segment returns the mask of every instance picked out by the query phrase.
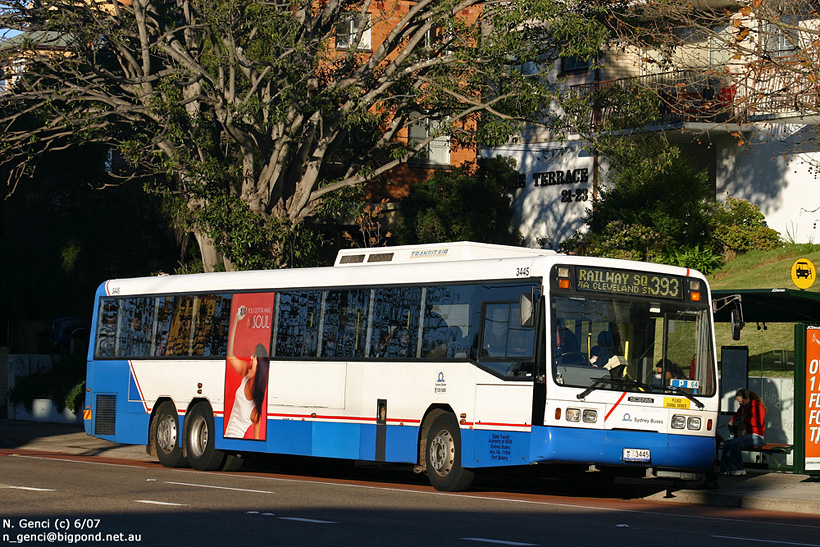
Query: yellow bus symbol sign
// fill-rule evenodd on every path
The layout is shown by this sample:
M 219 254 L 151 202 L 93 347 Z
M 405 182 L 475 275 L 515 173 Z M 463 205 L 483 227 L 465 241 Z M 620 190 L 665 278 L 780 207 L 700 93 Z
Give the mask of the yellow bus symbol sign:
M 803 258 L 798 258 L 793 264 L 791 270 L 791 278 L 794 284 L 800 289 L 808 289 L 814 284 L 816 277 L 816 269 L 813 263 L 809 259 Z

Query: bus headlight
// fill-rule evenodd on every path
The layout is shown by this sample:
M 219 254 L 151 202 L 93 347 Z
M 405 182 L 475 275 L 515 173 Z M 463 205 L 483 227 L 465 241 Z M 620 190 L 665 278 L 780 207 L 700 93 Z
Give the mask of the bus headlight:
M 700 430 L 702 421 L 700 417 L 687 417 L 687 430 Z
M 687 420 L 685 416 L 679 415 L 673 415 L 671 422 L 671 427 L 674 429 L 685 429 Z
M 583 412 L 583 423 L 593 423 L 597 422 L 597 410 L 589 409 L 585 409 Z
M 574 422 L 579 422 L 581 417 L 581 413 L 580 409 L 568 408 L 565 415 L 567 421 Z

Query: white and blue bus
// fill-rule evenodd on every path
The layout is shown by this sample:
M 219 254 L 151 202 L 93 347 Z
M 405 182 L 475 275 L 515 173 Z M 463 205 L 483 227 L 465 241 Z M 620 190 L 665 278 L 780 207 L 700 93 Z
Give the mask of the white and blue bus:
M 300 456 L 414 464 L 439 491 L 467 489 L 477 469 L 536 464 L 562 464 L 648 476 L 695 479 L 713 465 L 718 398 L 716 361 L 709 288 L 702 274 L 688 269 L 654 264 L 556 254 L 550 251 L 461 242 L 455 243 L 340 251 L 333 268 L 233 272 L 110 280 L 100 286 L 96 296 L 88 361 L 84 421 L 86 433 L 119 443 L 146 444 L 164 466 L 235 470 L 244 454 L 258 452 Z

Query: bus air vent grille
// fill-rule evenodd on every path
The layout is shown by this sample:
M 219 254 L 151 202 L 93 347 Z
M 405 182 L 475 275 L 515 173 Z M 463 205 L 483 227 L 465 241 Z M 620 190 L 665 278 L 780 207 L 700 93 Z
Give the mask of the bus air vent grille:
M 388 262 L 392 261 L 394 253 L 374 253 L 369 255 L 368 259 L 368 263 L 381 262 Z
M 94 427 L 94 435 L 114 435 L 116 426 L 116 395 L 96 395 L 96 409 Z
M 346 264 L 363 263 L 365 257 L 364 253 L 359 255 L 349 255 L 341 257 L 340 264 Z

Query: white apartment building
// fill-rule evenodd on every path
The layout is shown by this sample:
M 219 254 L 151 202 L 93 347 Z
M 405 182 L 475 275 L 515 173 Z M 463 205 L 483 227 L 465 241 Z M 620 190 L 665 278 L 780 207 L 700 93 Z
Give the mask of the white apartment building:
M 596 69 L 572 59 L 563 59 L 554 76 L 580 92 L 616 85 L 626 89 L 640 85 L 662 91 L 664 110 L 652 126 L 643 128 L 680 145 L 691 160 L 706 169 L 717 200 L 730 196 L 749 201 L 759 207 L 769 226 L 780 232 L 788 241 L 820 243 L 820 149 L 818 135 L 820 116 L 820 87 L 811 79 L 791 70 L 802 41 L 817 40 L 813 32 L 785 34 L 782 29 L 769 28 L 736 5 L 734 15 L 709 36 L 690 38 L 679 50 L 672 70 L 659 70 L 652 60 L 654 52 L 644 49 L 602 53 L 602 67 Z M 515 198 L 516 223 L 530 247 L 546 242 L 555 246 L 584 226 L 582 220 L 595 192 L 607 184 L 606 158 L 594 155 L 576 133 L 560 140 L 547 131 L 530 128 L 509 144 L 482 151 L 483 156 L 503 156 L 515 158 L 523 180 Z M 732 47 L 743 43 L 737 29 L 752 28 L 757 56 L 738 60 Z M 818 20 L 794 19 L 787 22 L 816 32 Z M 608 116 L 605 110 L 589 115 Z

